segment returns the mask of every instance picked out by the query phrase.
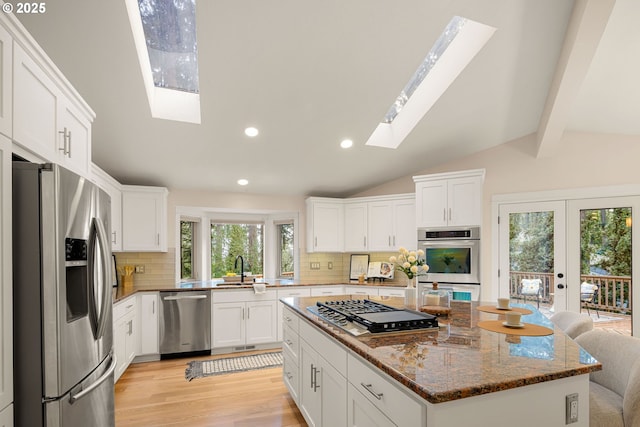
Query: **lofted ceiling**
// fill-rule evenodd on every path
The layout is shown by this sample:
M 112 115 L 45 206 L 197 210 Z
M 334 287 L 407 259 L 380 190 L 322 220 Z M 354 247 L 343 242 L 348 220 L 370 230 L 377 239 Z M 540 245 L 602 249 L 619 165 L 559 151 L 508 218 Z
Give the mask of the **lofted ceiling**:
M 156 185 L 174 188 L 284 195 L 346 196 L 376 185 L 537 132 L 540 155 L 551 155 L 564 130 L 633 135 L 640 135 L 640 54 L 640 2 L 634 0 L 405 0 L 398 2 L 375 0 L 328 1 L 290 0 L 197 0 L 197 18 L 202 124 L 196 125 L 151 118 L 124 0 L 58 0 L 47 4 L 47 14 L 18 17 L 98 115 L 93 126 L 93 161 L 123 184 Z M 498 28 L 492 38 L 396 150 L 363 145 L 449 21 L 455 14 Z M 254 140 L 243 135 L 246 126 L 256 126 L 261 132 Z M 355 146 L 345 151 L 338 146 L 343 138 L 353 139 Z M 251 181 L 245 188 L 235 184 L 240 177 Z

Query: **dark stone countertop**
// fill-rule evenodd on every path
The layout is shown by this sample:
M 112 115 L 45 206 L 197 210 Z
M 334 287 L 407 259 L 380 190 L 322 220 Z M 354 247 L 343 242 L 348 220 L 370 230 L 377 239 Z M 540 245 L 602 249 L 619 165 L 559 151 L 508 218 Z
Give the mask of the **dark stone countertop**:
M 349 297 L 323 297 L 319 298 L 285 298 L 281 300 L 308 322 L 320 329 L 429 402 L 440 403 L 588 373 L 602 369 L 601 365 L 533 306 L 525 305 L 533 313 L 522 317 L 522 322 L 543 325 L 555 331 L 553 335 L 538 337 L 510 335 L 487 331 L 476 326 L 479 320 L 499 320 L 501 315 L 479 312 L 476 307 L 484 303 L 461 301 L 452 301 L 452 315 L 447 319 L 439 319 L 439 329 L 416 332 L 407 332 L 378 335 L 364 335 L 356 337 L 322 320 L 305 308 L 318 302 L 333 299 L 345 299 Z M 399 307 L 403 307 L 403 299 L 390 297 L 369 297 L 385 304 Z

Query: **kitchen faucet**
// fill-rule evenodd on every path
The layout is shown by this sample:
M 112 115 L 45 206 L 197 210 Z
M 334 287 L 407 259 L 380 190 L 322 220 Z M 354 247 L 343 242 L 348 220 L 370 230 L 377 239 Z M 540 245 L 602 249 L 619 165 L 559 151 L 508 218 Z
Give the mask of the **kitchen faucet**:
M 234 267 L 234 269 L 237 269 L 238 265 L 238 259 L 240 260 L 241 264 L 240 271 L 241 279 L 241 283 L 245 282 L 244 281 L 244 260 L 242 256 L 243 255 L 238 255 L 235 260 Z

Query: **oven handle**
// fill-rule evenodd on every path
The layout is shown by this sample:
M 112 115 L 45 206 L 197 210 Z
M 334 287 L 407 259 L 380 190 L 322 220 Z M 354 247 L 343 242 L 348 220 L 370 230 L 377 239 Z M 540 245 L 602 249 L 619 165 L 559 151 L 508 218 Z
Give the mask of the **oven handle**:
M 424 246 L 458 246 L 462 244 L 473 246 L 480 244 L 480 240 L 472 240 L 466 239 L 464 240 L 458 240 L 443 242 L 445 241 L 418 241 L 419 245 Z

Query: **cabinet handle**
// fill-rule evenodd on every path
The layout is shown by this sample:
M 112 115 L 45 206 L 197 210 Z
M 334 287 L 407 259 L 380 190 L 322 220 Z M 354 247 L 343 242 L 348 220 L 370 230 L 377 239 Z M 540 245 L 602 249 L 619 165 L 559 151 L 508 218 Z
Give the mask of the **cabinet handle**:
M 372 384 L 366 384 L 362 382 L 361 381 L 361 386 L 362 386 L 371 394 L 377 399 L 382 401 L 383 393 L 376 393 L 376 392 L 372 390 Z
M 285 316 L 284 319 L 288 322 L 292 321 L 290 320 L 292 319 L 288 316 Z
M 320 370 L 319 369 L 315 369 L 315 366 L 313 369 L 313 377 L 314 375 L 313 384 L 313 388 L 315 393 L 319 387 L 320 388 L 319 384 L 318 386 L 317 375 Z
M 314 237 L 314 247 L 317 247 L 317 237 Z
M 293 379 L 293 375 L 289 372 L 286 372 L 285 374 L 289 380 Z
M 363 237 L 363 242 L 365 248 L 367 245 L 367 243 L 366 236 Z
M 132 321 L 131 319 L 128 323 L 129 329 L 128 327 L 129 331 L 128 329 L 128 335 L 131 336 L 132 334 Z
M 250 307 L 247 307 L 247 319 L 251 318 L 250 317 Z
M 391 236 L 388 236 L 388 246 L 391 246 Z
M 290 346 L 294 343 L 290 340 L 288 339 L 284 341 L 286 342 L 285 343 Z
M 159 247 L 160 243 L 160 235 L 161 234 L 157 233 L 157 244 Z
M 311 372 L 310 370 L 310 375 L 311 383 L 310 388 L 314 389 L 315 392 L 315 369 L 313 364 L 311 364 L 310 366 Z
M 112 243 L 115 244 L 117 243 L 117 236 L 116 231 L 113 231 L 112 234 L 113 236 Z
M 245 310 L 243 307 L 242 312 L 242 320 L 245 320 Z
M 156 300 L 152 301 L 152 314 L 155 314 L 155 301 Z
M 70 157 L 70 152 L 71 154 L 70 147 L 70 131 L 65 127 L 63 131 L 58 131 L 60 132 L 58 133 L 63 135 L 63 147 L 58 149 L 63 152 L 63 155 Z
M 449 208 L 449 221 L 451 221 L 452 217 L 452 210 L 453 209 Z
M 443 208 L 443 221 L 446 221 L 447 217 L 446 216 L 446 208 Z

